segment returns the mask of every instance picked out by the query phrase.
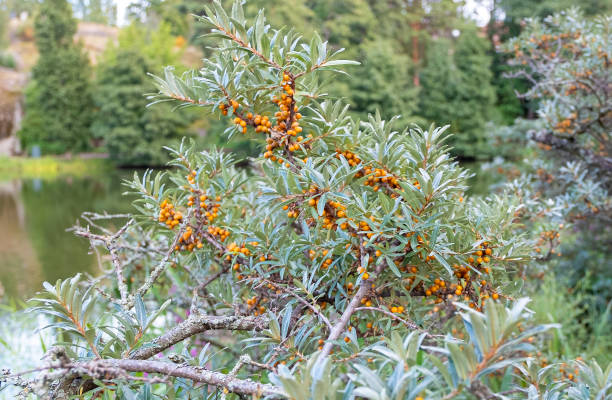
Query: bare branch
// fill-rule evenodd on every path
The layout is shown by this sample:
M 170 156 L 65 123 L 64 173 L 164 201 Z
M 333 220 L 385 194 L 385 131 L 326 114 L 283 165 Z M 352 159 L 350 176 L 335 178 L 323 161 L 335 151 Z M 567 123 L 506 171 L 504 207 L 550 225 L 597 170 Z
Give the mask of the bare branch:
M 141 348 L 130 355 L 129 359 L 147 359 L 163 351 L 171 346 L 199 333 L 209 330 L 248 330 L 260 331 L 268 328 L 268 320 L 267 316 L 205 316 L 193 314 L 184 321 L 153 341 L 151 346 Z
M 334 344 L 333 342 L 339 338 L 349 322 L 351 317 L 362 300 L 368 292 L 374 279 L 369 279 L 361 282 L 361 286 L 345 310 L 340 319 L 333 327 L 328 337 L 320 355 L 320 357 L 326 357 L 330 354 Z
M 158 361 L 122 359 L 104 359 L 63 365 L 59 368 L 71 370 L 68 374 L 76 378 L 88 376 L 100 379 L 109 379 L 109 377 L 124 377 L 126 372 L 143 372 L 160 374 L 164 376 L 182 378 L 223 388 L 230 392 L 259 396 L 285 397 L 286 395 L 281 388 L 270 384 L 263 384 L 249 380 L 235 378 L 234 376 L 208 370 L 206 368 Z

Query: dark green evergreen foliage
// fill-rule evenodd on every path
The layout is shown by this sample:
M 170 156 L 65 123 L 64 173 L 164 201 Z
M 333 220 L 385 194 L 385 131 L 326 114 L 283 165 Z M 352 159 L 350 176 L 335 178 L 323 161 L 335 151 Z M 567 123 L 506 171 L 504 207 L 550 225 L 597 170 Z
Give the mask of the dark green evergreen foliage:
M 418 111 L 418 98 L 419 88 L 413 85 L 412 80 L 411 67 L 412 63 L 409 56 L 399 53 L 392 42 L 388 40 L 377 40 L 363 45 L 361 57 L 362 66 L 353 68 L 351 78 L 347 80 L 349 86 L 346 90 L 348 97 L 356 112 L 361 119 L 367 119 L 367 114 L 375 114 L 378 109 L 384 118 L 390 118 L 397 115 L 401 116 L 403 122 L 415 122 L 414 116 Z
M 454 137 L 458 155 L 481 157 L 486 138 L 485 125 L 491 116 L 495 99 L 495 91 L 492 85 L 491 60 L 487 53 L 488 49 L 488 42 L 484 39 L 478 37 L 475 31 L 468 30 L 461 33 L 456 44 L 454 58 L 460 77 L 455 110 L 455 123 L 452 128 L 459 133 Z
M 487 54 L 487 41 L 478 37 L 474 31 L 467 30 L 461 33 L 460 37 L 454 42 L 444 39 L 438 39 L 429 46 L 426 58 L 426 64 L 421 73 L 422 90 L 420 97 L 420 111 L 429 121 L 441 124 L 451 124 L 451 130 L 456 133 L 451 140 L 455 153 L 463 157 L 478 158 L 489 155 L 484 153 L 486 134 L 484 128 L 486 123 L 492 114 L 495 97 L 495 92 L 491 83 L 490 58 Z
M 459 98 L 456 89 L 459 84 L 460 77 L 459 72 L 455 66 L 451 49 L 451 42 L 446 39 L 439 39 L 430 43 L 425 61 L 425 68 L 421 71 L 420 80 L 422 89 L 420 97 L 420 108 L 422 115 L 430 121 L 439 120 L 441 124 L 454 123 L 454 113 L 456 105 L 452 99 Z
M 36 43 L 40 53 L 40 57 L 32 72 L 33 79 L 26 93 L 26 115 L 19 135 L 26 149 L 39 144 L 44 153 L 52 153 L 75 152 L 87 150 L 91 147 L 90 125 L 92 117 L 92 99 L 89 61 L 80 44 L 75 44 L 73 38 L 76 28 L 76 22 L 73 18 L 71 8 L 66 0 L 45 0 L 41 5 L 35 23 Z
M 147 108 L 148 101 L 145 94 L 154 90 L 150 78 L 147 74 L 151 67 L 143 55 L 134 49 L 119 49 L 116 55 L 100 66 L 95 99 L 99 111 L 92 128 L 95 137 L 104 140 L 111 157 L 118 164 L 124 166 L 162 166 L 168 161 L 168 152 L 162 147 L 175 144 L 185 131 L 187 123 L 184 113 L 172 112 L 170 105 L 158 104 Z

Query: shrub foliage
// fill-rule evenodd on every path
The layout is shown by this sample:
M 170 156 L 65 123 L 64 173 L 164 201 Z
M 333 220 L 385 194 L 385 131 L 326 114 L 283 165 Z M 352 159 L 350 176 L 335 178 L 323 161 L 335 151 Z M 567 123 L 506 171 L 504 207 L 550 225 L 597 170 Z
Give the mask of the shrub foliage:
M 219 45 L 200 71 L 175 76 L 170 68 L 156 80 L 160 92 L 153 100 L 197 107 L 229 120 L 228 136 L 245 135 L 262 144 L 262 155 L 249 161 L 250 170 L 237 169 L 234 157 L 216 149 L 202 153 L 186 142 L 173 150 L 172 170 L 145 174 L 127 183 L 137 196 L 135 213 L 119 231 L 110 231 L 103 221 L 121 216 L 87 215 L 75 232 L 109 251 L 108 285 L 75 277 L 46 287 L 35 308 L 58 320 L 52 326 L 61 332 L 61 342 L 49 352 L 48 365 L 35 381 L 18 383 L 47 397 L 74 395 L 128 398 L 211 398 L 372 399 L 609 398 L 612 394 L 612 366 L 605 371 L 595 362 L 574 361 L 558 366 L 545 359 L 539 349 L 555 326 L 534 323 L 522 291 L 521 275 L 537 253 L 532 239 L 518 225 L 524 204 L 514 195 L 471 198 L 466 195 L 468 173 L 450 157 L 445 128 L 402 128 L 376 114 L 361 122 L 347 116 L 348 105 L 325 97 L 320 76 L 337 73 L 354 62 L 343 60 L 316 35 L 307 43 L 291 30 L 270 28 L 261 13 L 249 24 L 238 1 L 229 14 L 215 1 L 202 19 Z

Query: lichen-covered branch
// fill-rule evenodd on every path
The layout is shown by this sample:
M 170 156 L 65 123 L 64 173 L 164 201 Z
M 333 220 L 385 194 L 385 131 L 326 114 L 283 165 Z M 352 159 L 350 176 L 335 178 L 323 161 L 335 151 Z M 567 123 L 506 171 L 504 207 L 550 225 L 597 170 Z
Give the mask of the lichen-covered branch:
M 217 316 L 193 315 L 184 321 L 153 341 L 153 345 L 137 350 L 130 355 L 129 359 L 147 359 L 184 340 L 194 335 L 210 330 L 229 330 L 260 331 L 266 329 L 268 325 L 268 318 L 265 316 Z
M 226 389 L 230 392 L 259 396 L 272 396 L 278 398 L 285 397 L 284 391 L 280 388 L 270 384 L 264 384 L 238 378 L 225 374 L 208 370 L 202 367 L 175 364 L 166 362 L 145 360 L 119 359 L 107 359 L 71 364 L 71 370 L 79 376 L 90 376 L 98 378 L 115 377 L 122 376 L 124 372 L 141 372 L 161 374 L 165 376 L 189 379 L 195 382 L 204 383 Z

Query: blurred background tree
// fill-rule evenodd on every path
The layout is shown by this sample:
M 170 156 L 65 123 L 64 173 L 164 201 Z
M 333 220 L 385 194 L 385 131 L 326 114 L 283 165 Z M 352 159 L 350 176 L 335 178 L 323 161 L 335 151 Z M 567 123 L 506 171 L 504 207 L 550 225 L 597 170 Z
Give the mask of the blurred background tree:
M 161 72 L 162 66 L 179 62 L 182 48 L 175 46 L 175 39 L 168 24 L 164 23 L 156 30 L 151 30 L 139 23 L 135 22 L 122 31 L 119 37 L 117 46 L 108 49 L 103 60 L 99 66 L 95 94 L 95 102 L 98 109 L 92 128 L 93 135 L 105 143 L 112 160 L 122 166 L 163 166 L 168 160 L 168 153 L 163 147 L 176 144 L 185 133 L 190 120 L 189 114 L 182 112 L 172 112 L 171 105 L 163 104 L 147 107 L 149 101 L 144 95 L 155 90 L 148 72 Z
M 65 0 L 45 0 L 41 5 L 35 20 L 35 30 L 36 44 L 40 54 L 39 59 L 32 71 L 32 80 L 26 94 L 26 113 L 22 128 L 19 134 L 26 149 L 38 144 L 44 153 L 57 153 L 86 151 L 91 148 L 91 137 L 90 128 L 93 107 L 91 83 L 91 70 L 88 58 L 80 44 L 74 42 L 73 38 L 76 31 L 76 24 L 70 4 Z
M 524 92 L 530 87 L 525 79 L 507 79 L 502 76 L 512 70 L 507 64 L 508 56 L 496 50 L 499 45 L 522 31 L 521 20 L 529 16 L 542 16 L 571 6 L 570 0 L 533 2 L 521 0 L 504 0 L 471 2 L 440 0 L 434 2 L 393 0 L 382 2 L 370 2 L 362 0 L 303 0 L 277 1 L 251 0 L 244 6 L 247 17 L 254 17 L 260 8 L 265 7 L 268 20 L 275 26 L 286 26 L 302 33 L 309 40 L 316 31 L 334 49 L 347 48 L 346 57 L 357 60 L 363 65 L 351 70 L 352 78 L 340 77 L 330 83 L 328 96 L 346 99 L 352 103 L 351 115 L 364 119 L 377 108 L 385 118 L 399 113 L 404 123 L 428 124 L 432 122 L 449 122 L 455 135 L 451 141 L 454 154 L 464 159 L 484 159 L 493 155 L 486 143 L 485 123 L 510 124 L 518 117 L 535 118 L 536 101 L 516 98 L 515 91 Z M 158 73 L 162 65 L 185 65 L 184 60 L 177 61 L 173 53 L 177 47 L 184 49 L 195 60 L 208 56 L 210 40 L 203 36 L 206 32 L 193 16 L 203 16 L 205 2 L 194 0 L 135 0 L 130 2 L 127 17 L 128 25 L 120 28 L 119 48 L 125 49 L 127 45 L 141 53 L 154 73 Z M 81 20 L 110 25 L 116 24 L 117 2 L 112 0 L 71 0 L 74 15 Z M 34 12 L 41 2 L 37 0 L 0 0 L 0 29 L 8 24 L 9 17 L 23 11 Z M 38 129 L 30 129 L 36 122 L 40 128 L 44 115 L 34 105 L 37 85 L 32 83 L 28 97 L 28 107 L 32 110 L 24 129 L 24 146 L 29 147 Z M 586 15 L 591 16 L 611 9 L 610 2 L 605 0 L 588 0 L 582 4 Z M 202 135 L 211 130 L 225 129 L 226 125 L 208 117 L 195 117 L 196 126 Z M 94 130 L 95 139 L 100 139 L 101 120 L 91 102 L 84 101 L 81 116 L 98 121 Z M 243 154 L 255 154 L 256 148 L 249 140 L 238 138 L 229 143 L 230 148 Z M 13 67 L 16 61 L 6 51 L 0 60 L 3 65 Z M 218 136 L 212 135 L 203 139 L 203 145 L 219 144 Z M 105 60 L 95 76 L 109 70 L 109 61 Z M 4 36 L 4 47 L 8 46 L 8 36 L 0 34 L 0 44 Z M 95 146 L 103 146 L 104 140 L 95 140 Z M 66 151 L 65 145 L 52 152 Z M 474 17 L 474 8 L 478 11 L 480 17 Z M 446 102 L 439 101 L 443 93 Z

